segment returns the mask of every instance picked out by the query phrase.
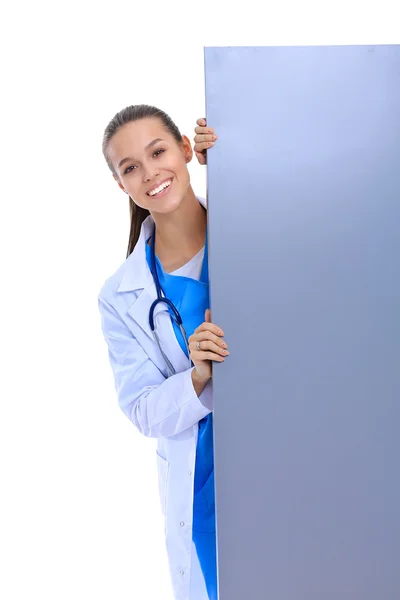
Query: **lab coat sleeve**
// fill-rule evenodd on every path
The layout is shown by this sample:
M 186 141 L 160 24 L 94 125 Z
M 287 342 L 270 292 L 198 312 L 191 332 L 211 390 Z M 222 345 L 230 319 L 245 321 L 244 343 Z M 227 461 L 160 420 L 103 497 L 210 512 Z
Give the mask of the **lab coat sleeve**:
M 166 378 L 149 358 L 113 307 L 99 295 L 98 301 L 101 318 L 102 331 L 108 346 L 108 354 L 114 377 L 115 387 L 120 407 L 144 436 L 156 438 L 173 436 L 191 427 L 212 411 L 212 385 L 209 381 L 199 398 L 194 389 L 191 376 L 192 368 Z

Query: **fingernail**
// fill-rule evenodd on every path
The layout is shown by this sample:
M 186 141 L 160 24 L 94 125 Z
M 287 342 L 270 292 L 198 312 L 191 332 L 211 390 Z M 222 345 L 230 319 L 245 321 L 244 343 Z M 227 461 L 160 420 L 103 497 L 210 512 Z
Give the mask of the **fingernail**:
M 217 137 L 216 135 L 212 135 L 212 139 L 214 140 L 218 138 Z
M 222 342 L 221 346 L 222 344 L 222 347 L 226 348 L 227 346 L 228 345 L 224 342 Z
M 222 330 L 219 330 L 218 334 L 219 332 L 219 335 L 223 336 L 224 335 Z

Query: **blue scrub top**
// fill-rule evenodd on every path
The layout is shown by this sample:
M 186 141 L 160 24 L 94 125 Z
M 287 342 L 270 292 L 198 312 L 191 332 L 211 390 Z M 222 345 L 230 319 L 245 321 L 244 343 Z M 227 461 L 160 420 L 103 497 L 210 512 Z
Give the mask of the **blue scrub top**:
M 199 429 L 196 453 L 194 489 L 193 522 L 193 539 L 206 582 L 209 598 L 213 600 L 217 598 L 216 585 L 216 559 L 215 514 L 214 467 L 213 442 L 213 429 L 212 412 L 199 422 Z M 187 337 L 189 338 L 200 324 L 204 322 L 205 312 L 209 305 L 209 292 L 207 238 L 200 281 L 186 277 L 165 273 L 159 260 L 156 255 L 156 266 L 161 288 L 168 299 L 172 301 L 180 314 Z M 172 322 L 177 339 L 183 351 L 188 355 L 186 346 L 179 328 L 172 318 Z M 151 254 L 151 247 L 146 243 L 146 256 L 149 267 L 152 271 Z

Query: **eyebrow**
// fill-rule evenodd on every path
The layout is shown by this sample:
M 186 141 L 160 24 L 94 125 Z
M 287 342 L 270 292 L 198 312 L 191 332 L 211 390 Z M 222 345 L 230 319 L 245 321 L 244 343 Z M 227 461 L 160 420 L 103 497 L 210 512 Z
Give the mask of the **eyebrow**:
M 152 140 L 145 148 L 146 151 L 158 143 L 163 141 L 165 141 L 160 138 L 155 138 L 157 139 Z M 120 161 L 118 165 L 118 169 L 124 164 L 133 160 L 132 158 L 128 157 L 126 157 Z

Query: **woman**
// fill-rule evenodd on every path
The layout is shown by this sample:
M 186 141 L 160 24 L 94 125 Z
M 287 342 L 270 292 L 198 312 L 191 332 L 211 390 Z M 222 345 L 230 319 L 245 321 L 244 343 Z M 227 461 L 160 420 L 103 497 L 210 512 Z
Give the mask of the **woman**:
M 229 354 L 222 329 L 211 322 L 209 309 L 207 243 L 207 219 L 205 201 L 196 197 L 191 187 L 187 164 L 192 160 L 193 152 L 189 139 L 181 134 L 168 115 L 154 107 L 139 105 L 125 108 L 112 119 L 104 133 L 103 152 L 109 167 L 120 188 L 129 195 L 131 222 L 127 259 L 104 284 L 99 295 L 99 307 L 120 406 L 144 436 L 157 438 L 157 458 L 161 503 L 165 521 L 166 542 L 173 589 L 176 600 L 217 600 L 213 442 L 212 431 L 212 362 L 223 362 Z M 205 165 L 205 150 L 213 145 L 216 138 L 203 120 L 198 120 L 195 150 L 200 163 Z

